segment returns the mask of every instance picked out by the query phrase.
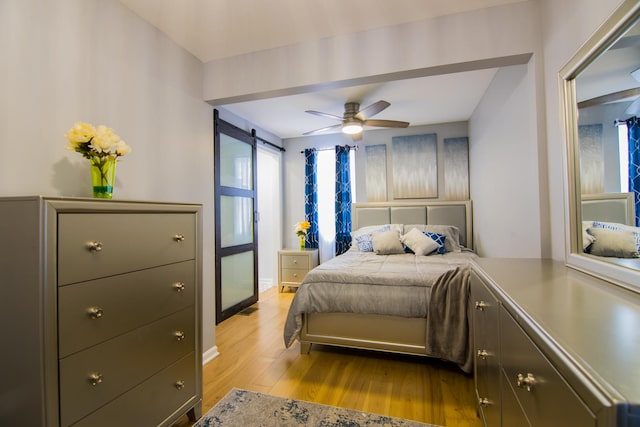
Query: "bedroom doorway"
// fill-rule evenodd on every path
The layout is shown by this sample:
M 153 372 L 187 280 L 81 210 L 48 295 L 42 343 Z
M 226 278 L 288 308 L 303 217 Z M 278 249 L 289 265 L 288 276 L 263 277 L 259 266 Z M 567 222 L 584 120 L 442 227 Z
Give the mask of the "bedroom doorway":
M 277 267 L 278 263 L 277 254 L 282 245 L 282 204 L 281 153 L 268 148 L 262 148 L 260 143 L 257 154 L 258 198 L 258 239 L 260 243 L 258 251 L 258 280 L 259 292 L 263 292 L 269 288 L 277 285 L 278 279 Z
M 217 109 L 214 113 L 214 143 L 215 241 L 215 260 L 216 324 L 221 322 L 258 301 L 258 229 L 256 214 L 257 204 L 257 189 L 256 168 L 257 154 L 255 136 L 219 118 Z

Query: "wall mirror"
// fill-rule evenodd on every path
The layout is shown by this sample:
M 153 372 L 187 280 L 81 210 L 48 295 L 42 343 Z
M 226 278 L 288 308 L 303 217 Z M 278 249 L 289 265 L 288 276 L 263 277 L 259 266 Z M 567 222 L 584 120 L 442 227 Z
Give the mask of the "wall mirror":
M 633 147 L 633 141 L 628 141 L 629 129 L 638 124 L 632 117 L 640 117 L 640 2 L 626 0 L 596 32 L 560 72 L 563 94 L 567 149 L 569 225 L 567 239 L 567 261 L 568 265 L 640 293 L 640 258 L 633 256 L 640 243 L 640 230 L 636 215 L 637 205 L 633 185 L 629 186 L 628 172 L 629 146 Z

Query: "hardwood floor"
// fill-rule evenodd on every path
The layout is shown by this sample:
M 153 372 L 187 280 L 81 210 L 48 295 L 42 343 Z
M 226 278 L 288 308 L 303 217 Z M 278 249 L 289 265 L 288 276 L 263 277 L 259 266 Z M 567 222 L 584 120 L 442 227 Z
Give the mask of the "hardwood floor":
M 203 367 L 203 415 L 234 387 L 275 395 L 408 419 L 445 426 L 480 427 L 481 423 L 476 414 L 472 375 L 465 375 L 454 365 L 433 359 L 313 345 L 309 355 L 299 355 L 299 342 L 288 349 L 284 348 L 283 327 L 288 308 L 293 297 L 293 292 L 279 293 L 276 286 L 262 293 L 254 311 L 249 314 L 239 314 L 226 320 L 216 327 L 216 339 L 220 355 Z M 192 425 L 184 416 L 174 427 L 186 427 Z

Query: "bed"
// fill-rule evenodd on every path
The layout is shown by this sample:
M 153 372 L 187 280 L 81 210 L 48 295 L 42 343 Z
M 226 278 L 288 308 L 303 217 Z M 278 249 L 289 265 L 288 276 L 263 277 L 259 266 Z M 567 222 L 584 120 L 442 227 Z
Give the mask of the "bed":
M 359 203 L 352 205 L 353 237 L 352 247 L 348 252 L 320 265 L 308 273 L 295 295 L 285 322 L 284 337 L 287 348 L 299 339 L 301 353 L 309 353 L 312 343 L 435 357 L 453 362 L 465 372 L 470 372 L 472 368 L 468 308 L 469 262 L 477 256 L 473 253 L 471 201 L 421 201 L 397 203 Z M 361 251 L 362 236 L 377 239 L 377 249 L 386 247 L 380 244 L 381 238 L 397 233 L 412 248 L 416 244 L 407 236 L 418 234 L 423 237 L 426 232 L 446 237 L 443 244 L 431 255 L 418 255 L 411 253 L 397 253 L 397 248 L 389 254 Z M 417 253 L 430 250 L 419 245 L 415 247 Z
M 640 269 L 640 227 L 635 227 L 635 209 L 633 193 L 603 193 L 582 195 L 582 237 L 583 251 L 592 256 L 601 258 L 609 262 L 636 269 Z

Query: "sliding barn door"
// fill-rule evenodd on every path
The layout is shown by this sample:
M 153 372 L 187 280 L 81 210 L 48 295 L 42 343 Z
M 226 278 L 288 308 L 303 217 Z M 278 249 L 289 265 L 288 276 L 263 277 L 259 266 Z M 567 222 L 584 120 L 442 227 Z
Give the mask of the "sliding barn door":
M 214 168 L 215 186 L 216 302 L 216 323 L 219 323 L 258 301 L 258 277 L 257 264 L 258 258 L 256 210 L 256 145 L 254 136 L 220 119 L 214 111 Z

